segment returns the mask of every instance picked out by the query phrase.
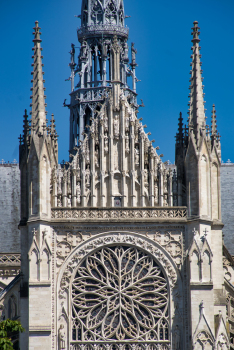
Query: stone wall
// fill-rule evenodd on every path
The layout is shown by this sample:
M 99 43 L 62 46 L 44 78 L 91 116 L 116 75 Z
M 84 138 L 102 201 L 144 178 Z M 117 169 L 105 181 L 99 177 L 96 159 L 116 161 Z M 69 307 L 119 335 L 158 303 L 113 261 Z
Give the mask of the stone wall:
M 1 241 L 0 248 L 0 253 L 20 253 L 20 230 L 18 230 L 18 226 L 20 219 L 20 172 L 18 164 L 11 164 L 0 164 L 0 214 L 0 237 Z
M 232 256 L 234 256 L 234 196 L 233 192 L 234 184 L 234 163 L 226 163 L 221 165 L 221 202 L 222 220 L 225 225 L 223 229 L 224 237 L 224 243 Z

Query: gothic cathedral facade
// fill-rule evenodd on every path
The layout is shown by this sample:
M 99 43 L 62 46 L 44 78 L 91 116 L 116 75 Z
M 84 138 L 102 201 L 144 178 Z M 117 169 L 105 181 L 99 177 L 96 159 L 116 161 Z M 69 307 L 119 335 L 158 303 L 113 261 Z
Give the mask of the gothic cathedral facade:
M 58 149 L 54 115 L 48 125 L 46 119 L 41 41 L 39 23 L 35 23 L 34 34 L 31 118 L 25 110 L 23 134 L 20 141 L 21 203 L 21 273 L 14 287 L 20 291 L 20 320 L 26 331 L 20 335 L 20 349 L 95 350 L 204 350 L 234 349 L 234 265 L 232 257 L 223 247 L 221 214 L 220 183 L 221 148 L 214 105 L 210 132 L 206 126 L 200 56 L 199 23 L 194 22 L 192 30 L 192 54 L 188 124 L 184 124 L 181 114 L 176 139 L 176 167 L 163 163 L 138 114 L 139 107 L 136 90 L 136 50 L 133 43 L 129 51 L 123 0 L 82 0 L 81 27 L 77 31 L 80 48 L 77 64 L 74 44 L 71 48 L 71 86 L 70 103 L 63 102 L 70 112 L 69 161 L 58 165 Z

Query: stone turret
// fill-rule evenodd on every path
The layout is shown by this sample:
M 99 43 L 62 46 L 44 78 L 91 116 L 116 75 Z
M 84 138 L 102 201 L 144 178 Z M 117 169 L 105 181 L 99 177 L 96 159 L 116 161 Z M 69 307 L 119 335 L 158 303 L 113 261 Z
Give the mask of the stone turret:
M 189 216 L 213 219 L 217 220 L 221 220 L 220 207 L 220 187 L 219 180 L 221 153 L 220 143 L 217 131 L 215 109 L 214 105 L 212 112 L 211 133 L 209 127 L 206 123 L 204 94 L 203 92 L 200 47 L 199 30 L 198 23 L 196 20 L 192 29 L 192 54 L 190 86 L 188 121 L 188 126 L 184 125 L 184 133 L 182 129 L 182 120 L 180 115 L 179 122 L 179 129 L 176 138 L 176 162 L 178 173 L 178 203 L 182 203 L 188 207 Z
M 21 232 L 21 247 L 22 259 L 21 257 L 22 274 L 20 291 L 21 301 L 21 306 L 24 311 L 22 314 L 21 320 L 27 330 L 21 337 L 25 348 L 31 347 L 30 342 L 28 345 L 28 325 L 29 319 L 32 319 L 38 306 L 38 318 L 39 322 L 44 322 L 46 312 L 47 323 L 49 322 L 50 314 L 50 309 L 49 304 L 42 306 L 44 300 L 38 301 L 39 306 L 35 305 L 33 299 L 37 289 L 36 285 L 39 283 L 49 283 L 51 272 L 50 262 L 51 256 L 50 226 L 49 225 L 51 214 L 51 197 L 50 190 L 52 169 L 57 167 L 58 152 L 57 145 L 57 133 L 56 133 L 54 116 L 52 114 L 51 125 L 47 125 L 46 113 L 45 108 L 44 82 L 42 69 L 41 42 L 38 23 L 36 20 L 34 30 L 33 65 L 32 93 L 31 97 L 32 101 L 31 105 L 31 120 L 29 120 L 26 109 L 24 116 L 23 136 L 20 136 L 19 156 L 20 160 L 21 184 L 21 219 L 19 228 Z M 50 304 L 50 290 L 47 284 L 44 290 L 44 294 Z M 40 330 L 40 326 L 36 320 L 33 327 Z M 28 289 L 28 282 L 35 285 Z

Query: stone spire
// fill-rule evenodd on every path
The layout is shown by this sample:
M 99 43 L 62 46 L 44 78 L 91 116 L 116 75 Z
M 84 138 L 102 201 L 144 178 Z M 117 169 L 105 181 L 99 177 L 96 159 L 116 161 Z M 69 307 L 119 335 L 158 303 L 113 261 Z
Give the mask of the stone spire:
M 43 56 L 41 54 L 42 49 L 40 46 L 41 41 L 40 36 L 40 27 L 38 26 L 38 22 L 36 20 L 34 30 L 34 40 L 33 38 L 34 46 L 33 48 L 34 54 L 32 57 L 34 61 L 32 65 L 33 67 L 33 73 L 32 71 L 33 79 L 30 81 L 33 83 L 33 87 L 31 88 L 32 92 L 31 99 L 32 97 L 32 103 L 29 105 L 32 107 L 31 114 L 31 125 L 36 128 L 34 133 L 39 134 L 43 133 L 43 127 L 46 123 L 46 114 L 45 107 L 46 107 L 44 91 L 45 91 L 44 84 L 42 67 L 43 67 L 42 60 Z
M 199 36 L 200 32 L 199 31 L 198 22 L 195 20 L 192 34 L 194 38 L 190 41 L 192 41 L 193 45 L 191 49 L 193 51 L 191 56 L 192 60 L 191 64 L 192 68 L 190 72 L 191 74 L 190 83 L 191 81 L 190 88 L 189 86 L 190 91 L 189 98 L 190 96 L 189 110 L 188 115 L 189 113 L 188 123 L 189 121 L 189 133 L 193 130 L 196 141 L 198 141 L 200 137 L 202 130 L 205 130 L 206 121 L 204 103 L 204 97 L 202 81 L 203 81 L 202 75 L 201 64 L 200 57 L 201 59 L 199 43 L 200 41 Z

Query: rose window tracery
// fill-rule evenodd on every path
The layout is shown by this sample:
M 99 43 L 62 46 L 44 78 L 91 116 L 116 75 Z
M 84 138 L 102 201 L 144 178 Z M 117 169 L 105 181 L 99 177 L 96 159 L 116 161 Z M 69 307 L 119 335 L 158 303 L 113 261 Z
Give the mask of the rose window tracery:
M 135 247 L 130 247 L 120 245 L 112 247 L 106 247 L 94 252 L 86 257 L 78 268 L 72 284 L 72 341 L 113 341 L 117 342 L 146 340 L 145 341 L 167 342 L 169 339 L 169 307 L 167 282 L 161 269 L 155 260 L 146 253 Z

